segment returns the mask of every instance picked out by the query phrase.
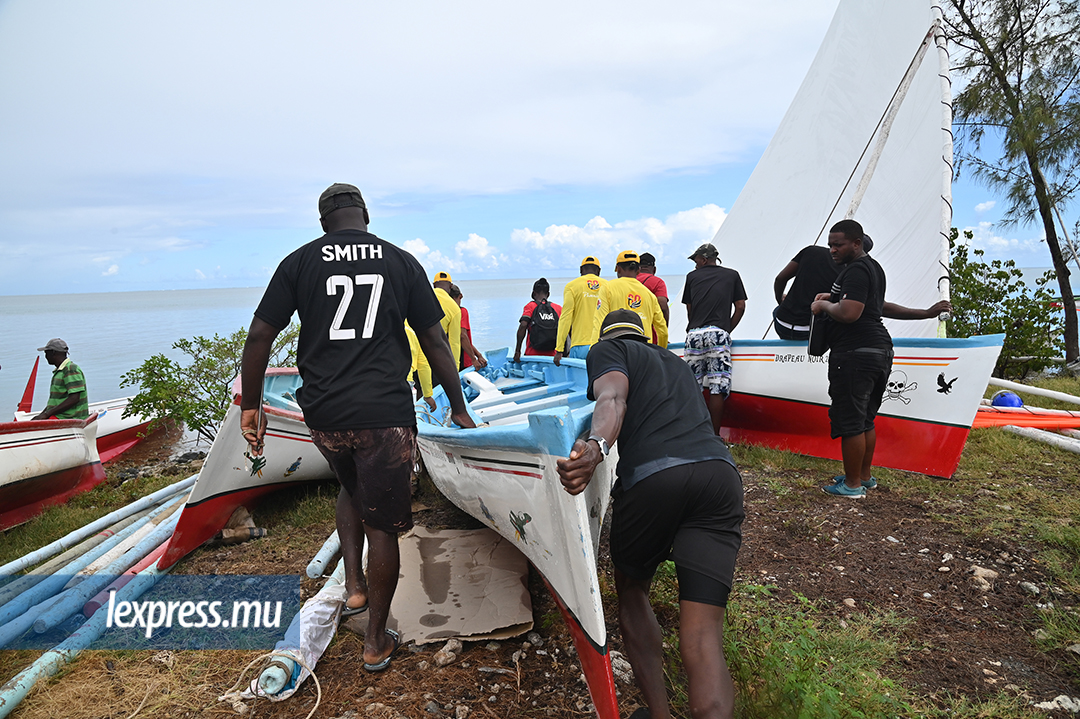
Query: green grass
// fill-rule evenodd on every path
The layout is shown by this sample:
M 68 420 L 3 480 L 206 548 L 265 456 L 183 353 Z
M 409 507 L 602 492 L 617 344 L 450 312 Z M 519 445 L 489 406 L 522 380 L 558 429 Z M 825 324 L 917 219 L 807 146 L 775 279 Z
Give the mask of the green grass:
M 183 479 L 186 475 L 177 476 L 137 478 L 117 486 L 108 481 L 89 491 L 76 496 L 64 504 L 49 509 L 27 522 L 0 534 L 0 564 L 5 564 L 40 548 L 138 499 Z
M 882 674 L 880 670 L 898 657 L 900 633 L 906 622 L 892 613 L 853 615 L 842 626 L 836 618 L 822 613 L 814 603 L 798 595 L 794 602 L 778 603 L 769 588 L 751 585 L 740 587 L 729 609 L 725 646 L 732 675 L 738 689 L 738 715 L 750 719 L 779 716 L 805 718 L 911 716 L 912 709 L 904 697 L 904 690 Z
M 920 696 L 889 678 L 905 653 L 919 649 L 903 644 L 902 635 L 910 622 L 892 612 L 852 613 L 842 622 L 826 607 L 796 594 L 792 600 L 780 601 L 773 587 L 746 584 L 738 585 L 728 605 L 725 632 L 725 653 L 737 691 L 736 716 L 742 719 L 788 718 L 799 719 L 918 717 L 964 719 L 1031 719 L 1042 715 L 1013 694 L 1003 693 L 977 699 L 943 694 Z M 672 707 L 676 716 L 689 717 L 687 690 L 680 657 L 677 626 L 664 630 L 665 674 L 669 682 Z M 673 568 L 666 563 L 658 570 L 651 597 L 660 614 L 671 613 L 677 605 L 678 591 Z
M 1080 397 L 1080 377 L 1057 376 L 1053 377 L 1028 378 L 1022 383 L 1045 389 Z M 1048 409 L 1059 409 L 1080 411 L 1080 404 L 1042 397 L 1021 391 L 1017 392 L 1026 405 Z M 990 398 L 1002 388 L 990 384 L 984 396 Z

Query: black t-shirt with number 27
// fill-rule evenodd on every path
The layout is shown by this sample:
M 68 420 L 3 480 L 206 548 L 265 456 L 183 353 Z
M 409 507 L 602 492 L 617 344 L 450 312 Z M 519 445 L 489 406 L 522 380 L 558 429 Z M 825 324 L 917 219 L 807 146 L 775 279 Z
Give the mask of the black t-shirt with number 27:
M 412 361 L 403 323 L 407 318 L 417 333 L 440 321 L 443 313 L 421 265 L 411 254 L 372 234 L 357 230 L 344 230 L 328 234 L 297 249 L 280 263 L 254 315 L 279 330 L 287 327 L 295 310 L 301 322 L 297 361 L 303 384 L 296 396 L 310 428 L 322 431 L 415 425 L 412 395 L 405 379 Z

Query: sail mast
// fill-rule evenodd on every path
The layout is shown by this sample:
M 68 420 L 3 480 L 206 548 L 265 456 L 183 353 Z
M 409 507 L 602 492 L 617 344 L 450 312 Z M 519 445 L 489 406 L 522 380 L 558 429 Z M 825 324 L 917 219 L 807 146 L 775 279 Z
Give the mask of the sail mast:
M 950 251 L 949 242 L 952 224 L 952 207 L 951 184 L 954 164 L 952 123 L 953 119 L 949 54 L 943 26 L 943 13 L 939 4 L 935 1 L 932 8 L 934 20 L 934 38 L 938 53 L 941 94 L 942 134 L 943 143 L 942 152 L 943 165 L 942 169 L 941 238 L 938 261 L 943 270 L 938 280 L 938 288 L 940 299 L 946 300 L 950 299 Z M 942 338 L 947 336 L 946 320 L 950 317 L 944 312 L 939 319 L 937 335 Z

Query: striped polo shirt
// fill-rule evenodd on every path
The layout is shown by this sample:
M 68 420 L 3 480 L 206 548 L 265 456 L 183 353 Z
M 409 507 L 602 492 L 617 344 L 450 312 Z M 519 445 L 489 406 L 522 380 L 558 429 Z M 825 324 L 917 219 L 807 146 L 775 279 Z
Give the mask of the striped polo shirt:
M 79 395 L 79 401 L 72 407 L 54 416 L 58 419 L 85 419 L 89 414 L 86 386 L 84 375 L 80 368 L 68 358 L 53 372 L 50 388 L 50 395 L 47 408 L 57 406 L 73 395 Z

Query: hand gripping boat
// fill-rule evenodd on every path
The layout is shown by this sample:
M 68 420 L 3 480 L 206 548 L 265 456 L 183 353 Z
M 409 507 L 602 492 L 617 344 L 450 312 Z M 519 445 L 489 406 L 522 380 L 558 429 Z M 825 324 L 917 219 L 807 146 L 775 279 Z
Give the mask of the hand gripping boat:
M 507 361 L 505 350 L 486 353 L 490 364 L 481 371 L 467 370 L 460 376 L 477 428 L 465 430 L 448 425 L 449 405 L 441 390 L 435 391 L 436 411 L 418 402 L 418 444 L 428 473 L 440 491 L 456 505 L 519 547 L 544 578 L 562 612 L 580 658 L 596 712 L 601 719 L 616 719 L 619 715 L 607 646 L 607 638 L 597 574 L 597 557 L 601 525 L 608 505 L 617 457 L 616 449 L 598 467 L 586 491 L 574 497 L 565 492 L 557 476 L 556 459 L 567 457 L 575 441 L 589 432 L 594 404 L 586 398 L 587 378 L 584 361 L 565 359 L 556 367 L 550 357 L 528 357 L 520 362 Z

